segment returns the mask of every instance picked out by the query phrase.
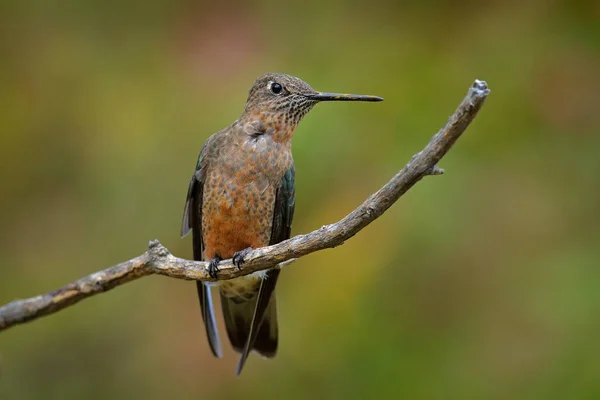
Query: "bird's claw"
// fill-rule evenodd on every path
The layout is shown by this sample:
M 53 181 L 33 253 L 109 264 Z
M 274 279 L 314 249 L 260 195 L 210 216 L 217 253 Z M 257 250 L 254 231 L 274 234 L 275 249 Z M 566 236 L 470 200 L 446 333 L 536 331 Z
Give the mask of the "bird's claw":
M 241 266 L 245 263 L 245 261 L 244 257 L 253 250 L 251 247 L 246 248 L 233 254 L 232 260 L 233 264 L 237 266 L 239 270 L 241 270 Z
M 219 257 L 214 257 L 209 261 L 208 270 L 209 275 L 214 279 L 218 279 L 217 275 L 218 271 L 218 264 L 221 260 L 221 258 Z

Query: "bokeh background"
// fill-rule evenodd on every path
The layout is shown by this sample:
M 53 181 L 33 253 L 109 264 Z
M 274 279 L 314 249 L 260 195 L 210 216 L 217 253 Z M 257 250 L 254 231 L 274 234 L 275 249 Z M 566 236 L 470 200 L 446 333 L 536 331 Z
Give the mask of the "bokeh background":
M 249 87 L 263 72 L 276 71 L 300 76 L 317 89 L 382 95 L 387 101 L 376 104 L 322 104 L 312 111 L 296 132 L 293 146 L 297 169 L 297 205 L 293 234 L 304 233 L 340 219 L 396 173 L 443 125 L 475 78 L 485 79 L 493 90 L 480 115 L 441 164 L 447 174 L 424 179 L 380 218 L 343 246 L 304 257 L 285 271 L 279 284 L 280 350 L 272 362 L 252 355 L 241 377 L 233 376 L 237 358 L 228 346 L 224 360 L 212 359 L 205 339 L 193 283 L 149 276 L 50 316 L 0 333 L 0 399 L 221 399 L 252 398 L 591 399 L 600 395 L 600 3 L 591 1 L 394 2 L 330 1 L 231 3 L 176 1 L 4 1 L 0 14 L 0 303 L 49 291 L 78 278 L 143 253 L 149 239 L 159 238 L 175 255 L 191 258 L 191 238 L 179 239 L 179 226 L 187 186 L 203 141 L 239 116 Z

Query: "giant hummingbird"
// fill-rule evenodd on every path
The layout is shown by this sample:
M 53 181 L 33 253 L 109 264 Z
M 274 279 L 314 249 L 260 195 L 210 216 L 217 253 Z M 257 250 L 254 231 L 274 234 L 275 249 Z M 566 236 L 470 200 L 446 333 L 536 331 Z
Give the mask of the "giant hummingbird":
M 362 95 L 329 93 L 316 91 L 301 79 L 283 74 L 269 73 L 258 78 L 250 90 L 242 115 L 228 127 L 210 136 L 202 148 L 188 189 L 182 224 L 182 237 L 193 231 L 193 256 L 195 260 L 209 260 L 209 273 L 213 278 L 218 279 L 218 262 L 232 257 L 234 264 L 241 268 L 245 257 L 251 249 L 275 244 L 289 238 L 295 206 L 295 169 L 291 151 L 292 136 L 301 119 L 318 103 L 324 101 L 382 101 L 382 97 Z M 281 269 L 276 268 L 229 280 L 217 281 L 226 329 L 232 347 L 241 354 L 237 369 L 239 375 L 251 350 L 255 350 L 264 357 L 274 358 L 278 342 L 278 331 L 275 288 Z M 202 317 L 212 354 L 219 358 L 223 355 L 217 328 L 209 283 L 196 282 Z

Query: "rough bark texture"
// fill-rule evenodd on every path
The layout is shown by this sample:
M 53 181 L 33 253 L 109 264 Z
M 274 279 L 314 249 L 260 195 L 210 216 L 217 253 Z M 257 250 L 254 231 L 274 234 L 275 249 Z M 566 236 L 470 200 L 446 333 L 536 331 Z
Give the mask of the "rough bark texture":
M 222 261 L 219 265 L 218 279 L 229 279 L 272 267 L 283 262 L 288 263 L 299 257 L 320 250 L 339 246 L 381 215 L 409 189 L 426 175 L 438 175 L 444 172 L 436 165 L 462 134 L 474 118 L 490 92 L 485 82 L 476 80 L 462 102 L 443 128 L 434 136 L 423 150 L 414 156 L 409 163 L 384 186 L 368 198 L 357 208 L 337 223 L 326 225 L 310 233 L 296 236 L 278 244 L 253 250 L 245 258 L 245 262 L 241 270 L 233 265 L 231 259 Z M 0 331 L 19 324 L 53 313 L 93 295 L 103 292 L 140 277 L 155 274 L 181 279 L 208 281 L 214 281 L 207 272 L 207 262 L 185 260 L 174 256 L 156 240 L 150 242 L 148 250 L 140 256 L 104 270 L 92 274 L 52 292 L 24 300 L 17 300 L 0 307 Z

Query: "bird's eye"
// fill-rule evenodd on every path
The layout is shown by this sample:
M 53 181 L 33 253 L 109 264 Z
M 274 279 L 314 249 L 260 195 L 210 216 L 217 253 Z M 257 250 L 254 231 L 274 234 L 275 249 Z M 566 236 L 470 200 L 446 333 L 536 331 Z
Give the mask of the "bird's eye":
M 273 94 L 280 94 L 284 88 L 278 83 L 275 82 L 271 84 L 270 89 Z

